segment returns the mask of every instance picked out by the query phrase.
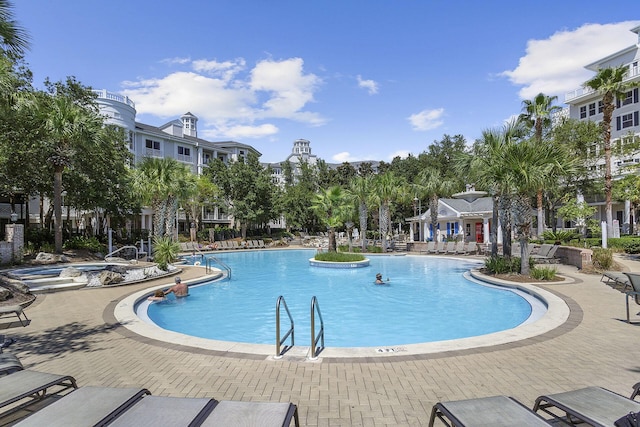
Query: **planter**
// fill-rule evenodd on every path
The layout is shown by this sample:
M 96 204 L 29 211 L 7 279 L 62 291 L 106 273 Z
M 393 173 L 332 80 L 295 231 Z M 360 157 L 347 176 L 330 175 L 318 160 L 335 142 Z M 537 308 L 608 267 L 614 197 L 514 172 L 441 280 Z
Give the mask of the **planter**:
M 344 269 L 349 268 L 361 268 L 369 266 L 369 259 L 365 258 L 365 259 L 361 261 L 339 262 L 319 261 L 312 258 L 309 261 L 310 266 L 316 267 L 327 268 L 340 268 Z

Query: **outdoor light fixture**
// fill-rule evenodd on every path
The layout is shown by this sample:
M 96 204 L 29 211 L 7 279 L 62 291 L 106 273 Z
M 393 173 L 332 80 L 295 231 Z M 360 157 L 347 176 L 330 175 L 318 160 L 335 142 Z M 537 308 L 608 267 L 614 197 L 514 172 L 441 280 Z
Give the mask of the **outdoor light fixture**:
M 18 218 L 18 214 L 16 212 L 12 212 L 10 215 L 10 219 L 12 223 L 14 223 L 16 222 Z

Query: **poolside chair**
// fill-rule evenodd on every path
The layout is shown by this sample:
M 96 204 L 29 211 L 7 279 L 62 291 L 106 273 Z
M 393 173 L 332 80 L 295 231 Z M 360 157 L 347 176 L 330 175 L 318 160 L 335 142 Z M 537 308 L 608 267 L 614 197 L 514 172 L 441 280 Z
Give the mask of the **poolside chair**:
M 478 252 L 478 247 L 477 242 L 473 241 L 467 244 L 465 255 L 467 255 L 471 253 L 477 254 Z
M 640 393 L 640 382 L 633 385 L 633 392 L 630 397 L 630 399 L 634 400 Z
M 227 401 L 221 401 L 217 405 L 209 417 L 207 417 L 201 425 L 203 427 L 224 426 L 245 427 L 288 427 L 293 419 L 296 427 L 300 426 L 297 406 L 291 403 L 253 402 Z
M 7 375 L 18 371 L 23 370 L 23 366 L 19 359 L 15 355 L 8 353 L 0 353 L 0 375 Z
M 428 253 L 436 253 L 436 242 L 434 241 L 428 241 L 426 247 L 425 252 Z
M 143 427 L 160 427 L 164 426 L 168 427 L 179 426 L 199 426 L 203 421 L 208 416 L 218 403 L 215 399 L 203 398 L 168 397 L 160 396 L 145 396 L 119 416 L 108 426 L 112 427 L 126 427 L 130 426 Z
M 149 390 L 137 388 L 81 387 L 69 394 L 29 416 L 15 425 L 22 427 L 33 426 L 37 427 L 46 426 L 50 427 L 85 426 L 105 426 L 125 412 L 146 395 L 150 394 Z
M 446 245 L 444 253 L 449 254 L 455 254 L 456 246 L 456 242 L 452 241 L 450 241 L 446 243 Z
M 257 240 L 252 240 L 251 242 L 252 244 L 252 248 L 256 249 L 260 248 L 260 245 Z
M 445 253 L 445 249 L 446 243 L 441 241 L 442 242 L 437 242 L 436 245 L 435 252 L 436 254 Z
M 612 271 L 605 271 L 601 277 L 601 281 L 608 285 L 612 285 L 615 287 L 619 285 L 623 286 L 622 291 L 626 290 L 626 288 L 631 287 L 630 281 L 627 275 L 622 272 Z
M 11 317 L 16 316 L 23 327 L 27 326 L 29 324 L 29 320 L 23 310 L 22 306 L 18 305 L 12 305 L 8 306 L 0 307 L 0 318 Z
M 630 412 L 640 412 L 640 403 L 603 388 L 599 387 L 588 387 L 582 389 L 537 397 L 533 412 L 542 411 L 550 415 L 559 421 L 568 422 L 572 425 L 579 422 L 587 423 L 593 426 L 613 426 L 615 421 Z M 565 415 L 558 415 L 557 412 L 563 412 Z M 555 412 L 549 409 L 555 408 Z
M 640 305 L 640 273 L 623 272 L 628 277 L 632 290 L 625 292 L 626 296 L 626 305 L 627 323 L 630 323 L 630 313 L 629 300 L 632 296 L 637 304 Z
M 258 244 L 260 248 L 266 248 L 266 244 L 265 244 L 264 240 L 258 240 Z
M 238 250 L 243 248 L 239 245 L 238 241 L 233 240 L 233 241 L 230 242 L 231 246 L 231 249 Z
M 513 398 L 504 396 L 489 397 L 437 403 L 433 408 L 428 426 L 433 427 L 436 418 L 449 427 L 482 427 L 486 426 L 499 427 L 526 426 L 532 427 L 543 426 L 550 427 L 548 423 L 541 417 Z
M 555 258 L 555 254 L 559 246 L 560 245 L 541 245 L 546 247 L 538 252 L 538 254 L 532 254 L 528 257 L 533 258 L 535 262 L 552 262 Z
M 28 398 L 29 400 L 16 406 L 12 406 L 8 412 L 2 414 L 3 416 L 17 411 L 27 406 L 52 394 L 58 394 L 69 389 L 76 389 L 77 385 L 75 380 L 72 376 L 53 374 L 30 370 L 17 370 L 19 371 L 0 377 L 0 409 Z M 53 393 L 48 392 L 53 388 Z
M 454 253 L 457 254 L 462 254 L 466 253 L 465 248 L 465 244 L 464 240 L 460 240 L 462 241 L 457 242 L 455 246 Z

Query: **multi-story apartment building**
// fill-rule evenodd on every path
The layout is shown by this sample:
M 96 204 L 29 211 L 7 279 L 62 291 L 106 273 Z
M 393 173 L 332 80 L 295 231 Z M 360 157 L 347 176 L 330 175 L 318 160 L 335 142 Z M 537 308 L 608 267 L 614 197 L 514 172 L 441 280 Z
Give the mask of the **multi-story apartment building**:
M 611 131 L 612 147 L 622 147 L 628 142 L 640 139 L 640 99 L 638 87 L 628 91 L 622 99 L 616 99 L 616 105 L 611 124 Z M 637 43 L 592 63 L 584 67 L 596 73 L 602 68 L 624 66 L 629 68 L 625 81 L 640 84 L 640 25 L 630 30 L 638 35 Z M 569 117 L 578 120 L 587 120 L 598 122 L 603 120 L 603 108 L 602 95 L 588 88 L 582 87 L 566 94 L 565 102 L 569 107 Z M 632 172 L 637 174 L 637 169 L 628 167 L 634 165 L 640 165 L 640 149 L 623 155 L 617 155 L 612 160 L 612 174 L 615 179 Z M 622 227 L 623 231 L 628 227 L 630 219 L 630 202 L 617 203 L 612 206 L 613 215 Z M 590 204 L 597 207 L 596 217 L 604 221 L 604 196 L 587 195 L 586 201 Z M 595 172 L 603 170 L 605 164 L 602 158 L 593 167 Z M 594 143 L 593 150 L 598 149 Z

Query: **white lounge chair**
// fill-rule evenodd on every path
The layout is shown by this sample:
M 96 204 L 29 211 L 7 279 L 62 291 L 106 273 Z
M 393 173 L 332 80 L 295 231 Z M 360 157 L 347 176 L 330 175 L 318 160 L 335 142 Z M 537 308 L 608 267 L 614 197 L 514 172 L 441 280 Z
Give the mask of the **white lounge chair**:
M 548 423 L 541 417 L 513 398 L 505 396 L 494 396 L 481 398 L 437 403 L 433 408 L 428 426 L 433 427 L 436 418 L 448 426 L 463 427 L 483 427 L 487 426 L 500 427 L 524 426 L 531 427 L 549 427 Z

